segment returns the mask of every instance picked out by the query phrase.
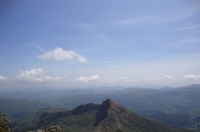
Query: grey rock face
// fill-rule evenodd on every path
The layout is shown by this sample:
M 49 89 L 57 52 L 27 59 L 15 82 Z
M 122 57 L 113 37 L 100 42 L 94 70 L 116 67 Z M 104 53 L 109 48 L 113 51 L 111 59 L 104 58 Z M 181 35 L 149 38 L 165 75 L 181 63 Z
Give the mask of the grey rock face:
M 2 129 L 7 132 L 13 132 L 11 129 L 11 121 L 7 118 L 6 117 L 4 113 L 0 114 L 0 127 L 1 131 Z

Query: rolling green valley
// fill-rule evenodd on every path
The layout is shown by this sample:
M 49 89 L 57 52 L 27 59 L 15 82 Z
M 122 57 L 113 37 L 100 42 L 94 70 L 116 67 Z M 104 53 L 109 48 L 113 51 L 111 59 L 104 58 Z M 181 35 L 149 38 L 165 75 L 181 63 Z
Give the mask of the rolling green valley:
M 51 126 L 56 125 L 60 127 L 65 131 L 77 131 L 86 130 L 89 125 L 93 124 L 97 113 L 101 107 L 102 100 L 105 100 L 105 98 L 109 98 L 122 106 L 128 110 L 134 112 L 143 117 L 147 118 L 152 119 L 172 128 L 181 129 L 185 129 L 192 130 L 198 132 L 200 129 L 200 119 L 199 121 L 200 113 L 200 85 L 194 84 L 188 86 L 176 88 L 147 89 L 141 88 L 126 88 L 123 90 L 109 92 L 102 94 L 102 92 L 98 93 L 97 92 L 85 94 L 81 94 L 79 93 L 58 98 L 54 98 L 37 101 L 37 99 L 31 100 L 25 99 L 21 99 L 7 98 L 5 97 L 0 99 L 0 112 L 5 113 L 8 118 L 12 120 L 12 126 L 14 131 L 24 131 L 40 129 L 45 129 Z M 129 129 L 127 127 L 127 132 Z

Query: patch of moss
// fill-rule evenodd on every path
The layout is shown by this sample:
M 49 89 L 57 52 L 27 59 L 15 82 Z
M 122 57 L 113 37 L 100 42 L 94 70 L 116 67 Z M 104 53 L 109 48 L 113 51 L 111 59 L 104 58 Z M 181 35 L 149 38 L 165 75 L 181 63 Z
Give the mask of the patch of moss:
M 0 127 L 0 132 L 6 132 L 1 126 Z

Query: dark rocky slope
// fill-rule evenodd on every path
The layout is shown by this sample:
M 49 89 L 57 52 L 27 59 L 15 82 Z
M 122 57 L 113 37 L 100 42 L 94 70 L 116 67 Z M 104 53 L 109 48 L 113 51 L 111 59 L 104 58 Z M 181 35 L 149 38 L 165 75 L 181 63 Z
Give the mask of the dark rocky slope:
M 142 117 L 127 109 L 126 109 L 120 105 L 109 99 L 105 100 L 107 101 L 103 101 L 101 108 L 96 115 L 96 121 L 94 125 L 92 132 L 174 132 L 179 131 L 178 129 L 174 129 L 164 125 L 154 120 L 149 119 Z M 182 131 L 184 131 L 183 128 Z
M 0 114 L 0 132 L 13 132 L 11 129 L 11 121 L 7 118 L 6 118 L 5 114 L 1 113 L 3 114 Z

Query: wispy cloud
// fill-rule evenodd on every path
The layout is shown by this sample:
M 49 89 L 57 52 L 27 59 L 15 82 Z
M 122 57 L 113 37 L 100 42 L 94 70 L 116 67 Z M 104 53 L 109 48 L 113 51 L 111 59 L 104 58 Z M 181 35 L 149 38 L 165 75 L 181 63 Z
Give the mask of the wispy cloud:
M 174 30 L 177 31 L 188 30 L 198 28 L 200 27 L 200 23 L 199 25 L 195 25 L 181 28 Z
M 44 49 L 38 44 L 32 44 L 35 45 L 39 50 L 43 50 L 41 51 L 46 52 L 45 49 Z
M 200 41 L 200 39 L 196 39 L 192 38 L 190 39 L 186 39 L 174 42 L 177 43 L 185 43 L 198 42 Z
M 43 55 L 40 55 L 36 57 L 43 59 L 44 60 L 52 60 L 59 61 L 63 61 L 67 60 L 73 62 L 80 62 L 84 63 L 87 62 L 86 58 L 82 56 L 79 54 L 78 54 L 74 51 L 68 51 L 61 49 L 63 48 L 58 47 L 56 48 L 52 51 L 47 52 Z
M 161 17 L 160 19 L 160 22 L 171 22 L 176 21 L 187 18 L 196 14 L 197 13 L 190 13 L 186 14 L 183 14 L 171 16 L 167 17 L 169 16 L 165 17 Z
M 164 16 L 160 17 L 160 22 L 171 22 L 176 21 L 190 17 L 195 15 L 200 12 L 200 10 L 198 6 L 197 8 L 193 8 L 192 10 L 185 12 L 181 12 L 183 13 L 168 16 Z
M 21 45 L 21 47 L 26 47 L 33 46 L 40 50 L 44 52 L 46 52 L 45 49 L 41 47 L 38 43 L 42 43 L 39 41 L 35 41 L 33 42 L 29 43 L 31 44 Z
M 44 69 L 36 68 L 38 69 L 24 70 L 26 71 L 20 70 L 19 72 L 19 76 L 17 76 L 18 81 L 30 82 L 34 83 L 35 82 L 41 82 L 54 81 L 58 81 L 62 78 L 58 77 L 52 77 L 46 74 L 43 70 Z
M 129 25 L 138 24 L 144 22 L 148 22 L 152 21 L 150 22 L 157 21 L 161 18 L 157 17 L 148 17 L 144 16 L 142 17 L 138 17 L 127 19 L 118 20 L 113 23 L 116 25 Z
M 131 18 L 118 20 L 114 21 L 114 25 L 131 25 L 144 23 L 149 24 L 153 24 L 164 23 L 176 21 L 190 17 L 198 13 L 199 13 L 199 8 L 195 8 L 197 9 L 194 9 L 186 13 L 178 14 L 176 14 L 168 16 L 169 15 L 161 16 L 139 16 Z M 189 29 L 199 27 L 200 25 L 196 25 L 194 26 L 188 27 L 182 30 Z
M 87 77 L 79 76 L 81 77 L 77 78 L 71 82 L 84 82 L 95 81 L 100 79 L 100 76 L 98 75 L 92 75 L 94 76 Z

